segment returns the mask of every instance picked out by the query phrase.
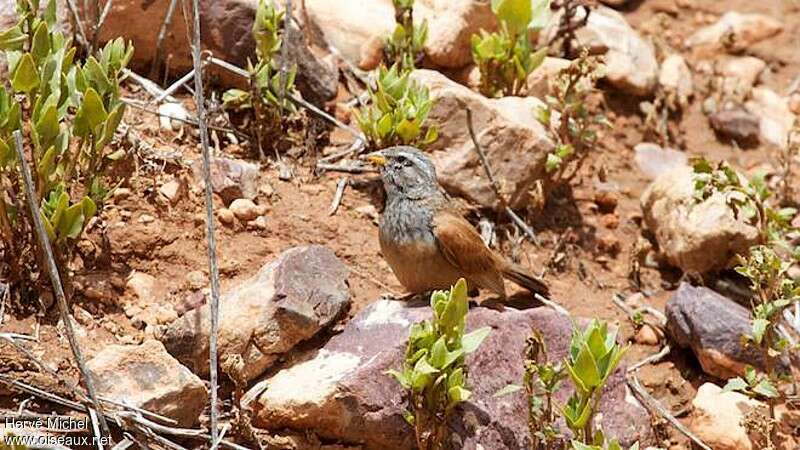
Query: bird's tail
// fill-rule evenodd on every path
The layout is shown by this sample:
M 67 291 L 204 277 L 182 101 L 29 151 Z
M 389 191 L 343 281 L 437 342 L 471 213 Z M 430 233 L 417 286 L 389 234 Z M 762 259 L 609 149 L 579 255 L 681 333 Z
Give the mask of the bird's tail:
M 537 293 L 545 297 L 549 297 L 549 288 L 542 280 L 532 275 L 526 270 L 519 266 L 514 264 L 510 264 L 503 272 L 504 277 L 510 280 L 533 293 Z

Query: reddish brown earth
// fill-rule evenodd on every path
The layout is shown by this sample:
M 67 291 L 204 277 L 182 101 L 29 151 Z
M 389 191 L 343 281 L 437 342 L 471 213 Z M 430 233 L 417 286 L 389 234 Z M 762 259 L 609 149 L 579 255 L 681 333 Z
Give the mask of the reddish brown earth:
M 156 302 L 182 312 L 203 298 L 190 287 L 185 275 L 196 270 L 207 274 L 203 196 L 192 180 L 190 162 L 199 156 L 195 137 L 160 131 L 156 117 L 130 109 L 125 121 L 157 149 L 178 150 L 184 165 L 169 163 L 150 171 L 141 160 L 121 170 L 123 187 L 131 189 L 133 195 L 123 200 L 112 200 L 104 207 L 100 223 L 87 234 L 98 255 L 95 265 L 78 270 L 75 279 L 88 278 L 86 286 L 101 286 L 98 296 L 79 290 L 74 300 L 74 316 L 86 334 L 81 339 L 87 357 L 109 344 L 139 342 L 146 336 L 125 313 L 121 305 L 137 301 L 124 285 L 132 270 L 155 276 L 159 287 Z M 575 315 L 599 317 L 620 325 L 622 341 L 632 340 L 634 327 L 611 301 L 615 292 L 628 296 L 636 291 L 629 278 L 630 265 L 644 242 L 639 197 L 648 182 L 633 162 L 633 146 L 643 140 L 644 129 L 635 99 L 603 88 L 607 113 L 614 125 L 573 182 L 571 197 L 553 198 L 546 209 L 528 217 L 543 244 L 538 247 L 527 241 L 517 245 L 505 239 L 506 219 L 496 216 L 502 251 L 538 273 L 553 259 L 563 258 L 561 270 L 550 269 L 546 277 L 555 298 Z M 286 248 L 313 243 L 327 245 L 351 267 L 352 316 L 384 293 L 403 291 L 379 252 L 376 218 L 363 211 L 370 205 L 381 208 L 367 192 L 348 187 L 336 215 L 327 215 L 340 176 L 366 181 L 370 175 L 315 174 L 312 169 L 317 156 L 308 150 L 298 159 L 286 158 L 295 173 L 291 181 L 279 181 L 276 167 L 269 163 L 261 164 L 259 204 L 269 205 L 266 230 L 250 231 L 237 223 L 233 228 L 218 223 L 218 252 L 223 290 L 247 277 Z M 784 32 L 751 48 L 750 53 L 767 61 L 770 70 L 763 83 L 781 93 L 800 72 L 800 2 L 788 0 L 755 2 L 744 0 L 639 0 L 624 12 L 630 23 L 644 34 L 656 35 L 678 50 L 687 36 L 725 11 L 760 12 L 783 20 Z M 706 78 L 695 73 L 696 97 L 677 125 L 683 136 L 687 154 L 727 160 L 746 170 L 774 163 L 776 149 L 764 145 L 743 151 L 717 140 L 700 108 Z M 639 370 L 643 384 L 679 418 L 687 417 L 696 388 L 707 380 L 690 353 L 675 351 L 662 362 Z M 35 354 L 70 380 L 78 380 L 66 340 L 56 331 L 57 314 L 54 308 L 42 315 L 6 315 L 2 331 L 38 335 L 40 341 L 31 347 Z M 8 345 L 0 343 L 0 372 L 69 396 L 69 387 L 57 386 Z M 679 272 L 642 267 L 641 290 L 649 295 L 646 301 L 661 310 L 680 277 Z M 173 178 L 183 180 L 190 189 L 173 207 L 158 198 L 158 187 Z M 684 437 L 658 420 L 662 447 L 689 448 Z M 631 363 L 657 351 L 658 347 L 634 344 L 626 359 Z M 1 406 L 13 408 L 28 397 L 0 389 Z M 46 412 L 55 410 L 52 404 L 33 398 L 25 407 L 31 411 Z M 601 212 L 602 197 L 610 195 L 618 203 L 612 212 Z M 116 255 L 110 250 L 125 243 L 136 249 L 131 255 Z M 347 134 L 334 132 L 330 141 L 343 147 L 349 143 Z M 247 152 L 232 145 L 221 153 L 243 156 Z M 147 95 L 130 86 L 129 96 L 145 99 Z M 682 52 L 691 66 L 701 56 Z M 117 223 L 124 220 L 126 226 L 119 231 L 109 232 Z M 186 96 L 181 99 L 190 108 L 191 98 Z M 155 220 L 142 224 L 144 214 Z

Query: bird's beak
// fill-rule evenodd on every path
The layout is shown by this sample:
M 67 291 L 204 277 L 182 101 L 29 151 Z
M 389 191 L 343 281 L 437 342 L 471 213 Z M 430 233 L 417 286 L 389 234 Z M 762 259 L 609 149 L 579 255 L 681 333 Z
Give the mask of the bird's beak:
M 386 165 L 387 161 L 386 157 L 380 152 L 374 152 L 366 155 L 366 159 L 373 164 L 381 167 Z

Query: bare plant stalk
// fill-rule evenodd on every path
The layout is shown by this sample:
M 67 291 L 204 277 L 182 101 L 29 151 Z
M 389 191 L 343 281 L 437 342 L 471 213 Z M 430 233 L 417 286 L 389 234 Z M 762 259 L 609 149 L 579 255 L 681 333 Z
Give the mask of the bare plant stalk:
M 91 45 L 89 51 L 90 55 L 93 51 L 93 50 L 97 48 L 99 39 L 99 35 L 107 17 L 110 12 L 113 2 L 113 0 L 107 0 L 100 15 L 94 27 Z
M 158 34 L 156 44 L 156 49 L 151 65 L 150 78 L 154 78 L 157 74 L 159 65 L 161 61 L 163 52 L 163 42 L 165 38 L 167 30 L 170 27 L 177 3 L 177 0 L 171 0 Z
M 218 443 L 218 425 L 217 394 L 218 382 L 217 337 L 219 325 L 219 274 L 216 256 L 216 244 L 211 177 L 210 170 L 210 153 L 203 85 L 201 58 L 201 47 L 200 12 L 199 0 L 193 0 L 193 46 L 192 50 L 195 86 L 195 98 L 203 161 L 203 174 L 205 185 L 205 192 L 209 272 L 211 287 L 209 361 L 210 369 L 209 373 L 210 389 L 210 425 L 211 447 L 215 447 Z
M 289 39 L 291 30 L 292 10 L 292 0 L 286 0 L 284 14 L 284 27 L 282 39 L 281 50 L 280 84 L 280 90 L 279 94 L 280 98 L 280 104 L 283 105 L 286 92 L 286 83 L 288 59 L 288 49 L 289 45 L 287 43 Z
M 83 356 L 74 331 L 68 305 L 53 251 L 38 208 L 39 201 L 34 189 L 30 170 L 27 163 L 23 147 L 23 138 L 21 133 L 18 129 L 14 134 L 17 155 L 26 192 L 26 196 L 40 245 L 46 259 L 48 272 L 55 294 L 59 310 L 73 355 L 75 359 L 92 403 L 96 411 L 100 412 L 99 419 L 101 429 L 103 434 L 111 438 L 110 432 L 104 416 L 102 406 L 98 398 L 93 379 L 85 364 Z
M 494 177 L 492 173 L 486 156 L 478 140 L 473 125 L 471 109 L 466 108 L 467 124 L 469 133 L 475 150 L 478 155 L 487 177 L 502 207 L 511 220 L 518 226 L 519 226 L 534 244 L 539 245 L 539 242 L 532 228 L 509 207 L 503 195 L 499 184 Z

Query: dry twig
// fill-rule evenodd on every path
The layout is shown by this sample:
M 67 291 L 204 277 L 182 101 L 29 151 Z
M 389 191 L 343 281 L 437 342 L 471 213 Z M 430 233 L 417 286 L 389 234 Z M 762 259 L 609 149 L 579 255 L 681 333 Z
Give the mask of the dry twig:
M 494 177 L 491 171 L 487 158 L 480 145 L 474 130 L 472 119 L 472 114 L 470 109 L 466 107 L 467 123 L 469 133 L 484 170 L 497 197 L 502 207 L 511 220 L 520 227 L 533 243 L 538 246 L 539 242 L 532 228 L 509 207 L 503 195 L 499 184 Z
M 349 182 L 349 178 L 343 177 L 339 179 L 337 184 L 337 188 L 329 210 L 328 215 L 331 216 L 335 215 L 337 211 L 342 200 L 345 189 Z
M 203 168 L 203 176 L 205 184 L 206 215 L 209 270 L 211 289 L 210 312 L 210 333 L 209 354 L 210 408 L 211 446 L 217 445 L 218 439 L 218 425 L 217 390 L 218 386 L 217 336 L 219 325 L 219 273 L 216 256 L 215 220 L 213 214 L 213 203 L 210 167 L 211 161 L 206 120 L 206 115 L 201 62 L 201 47 L 200 12 L 199 0 L 193 0 L 193 46 L 192 50 L 194 70 L 195 90 L 195 98 L 202 150 Z
M 52 248 L 39 211 L 39 200 L 36 195 L 29 167 L 24 153 L 22 133 L 16 130 L 14 134 L 16 151 L 20 167 L 30 211 L 36 230 L 39 243 L 46 260 L 48 273 L 53 287 L 64 328 L 73 354 L 92 403 L 97 411 L 103 412 L 102 406 L 98 399 L 92 376 L 87 368 L 73 328 L 71 316 L 63 287 L 61 283 L 61 278 L 54 257 Z M 102 413 L 99 419 L 103 434 L 111 438 L 110 431 Z

